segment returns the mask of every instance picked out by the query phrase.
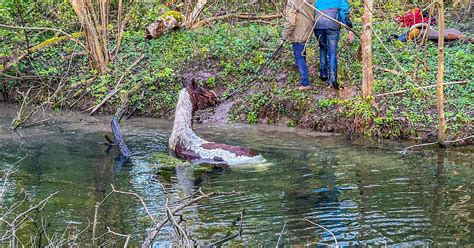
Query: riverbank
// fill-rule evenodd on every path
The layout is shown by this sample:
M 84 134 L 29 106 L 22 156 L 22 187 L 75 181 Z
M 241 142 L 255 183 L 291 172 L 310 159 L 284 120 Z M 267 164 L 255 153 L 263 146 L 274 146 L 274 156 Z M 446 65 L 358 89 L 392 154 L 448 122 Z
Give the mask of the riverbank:
M 266 57 L 276 48 L 280 31 L 281 19 L 268 24 L 243 23 L 235 24 L 219 23 L 194 30 L 176 30 L 158 39 L 144 42 L 142 31 L 126 31 L 116 63 L 111 66 L 110 73 L 100 76 L 89 69 L 87 58 L 74 43 L 66 42 L 30 54 L 30 59 L 20 61 L 14 71 L 8 71 L 14 77 L 3 77 L 4 91 L 2 101 L 21 103 L 29 89 L 30 109 L 46 101 L 48 106 L 57 111 L 70 108 L 88 113 L 106 99 L 105 103 L 98 108 L 98 113 L 113 114 L 126 102 L 128 107 L 126 115 L 172 119 L 178 90 L 193 78 L 222 96 L 240 87 L 244 90 L 215 109 L 197 113 L 195 122 L 270 124 L 307 128 L 317 131 L 342 133 L 376 138 L 409 139 L 425 142 L 436 140 L 437 129 L 436 88 L 430 86 L 436 83 L 437 48 L 435 44 L 429 43 L 426 47 L 426 51 L 412 43 L 382 43 L 374 40 L 375 106 L 360 98 L 361 64 L 356 58 L 358 43 L 350 44 L 346 41 L 347 32 L 342 33 L 339 56 L 339 79 L 344 89 L 338 92 L 328 89 L 317 79 L 318 51 L 313 37 L 308 46 L 308 59 L 312 90 L 303 92 L 297 89 L 299 78 L 293 60 L 289 43 L 271 64 L 263 70 L 259 79 L 249 82 L 256 70 L 266 61 Z M 474 106 L 474 44 L 456 42 L 446 47 L 446 83 L 453 83 L 445 87 L 447 127 L 448 138 L 452 140 L 473 134 Z M 403 31 L 390 21 L 379 20 L 373 26 L 383 40 L 389 34 Z M 33 74 L 37 79 L 26 78 Z

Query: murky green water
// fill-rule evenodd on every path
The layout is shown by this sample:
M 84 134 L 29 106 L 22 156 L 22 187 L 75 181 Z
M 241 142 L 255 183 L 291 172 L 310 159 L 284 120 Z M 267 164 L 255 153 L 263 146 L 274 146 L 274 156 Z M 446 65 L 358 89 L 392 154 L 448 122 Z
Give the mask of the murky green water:
M 324 137 L 308 132 L 262 126 L 197 126 L 197 133 L 209 140 L 251 147 L 265 156 L 269 163 L 263 165 L 233 168 L 178 167 L 173 173 L 165 172 L 158 173 L 153 157 L 158 153 L 166 153 L 171 123 L 148 119 L 132 119 L 124 123 L 124 134 L 133 153 L 132 161 L 119 169 L 114 160 L 117 152 L 100 143 L 104 141 L 103 134 L 109 130 L 107 118 L 87 118 L 71 113 L 62 113 L 63 118 L 57 125 L 20 130 L 18 134 L 0 128 L 0 167 L 4 169 L 26 156 L 16 167 L 8 182 L 9 189 L 3 198 L 1 213 L 5 213 L 12 204 L 24 199 L 25 203 L 6 217 L 12 216 L 58 190 L 43 210 L 18 234 L 24 240 L 36 230 L 46 230 L 41 239 L 43 245 L 50 239 L 70 236 L 71 230 L 85 228 L 93 218 L 94 204 L 110 192 L 112 183 L 117 189 L 135 192 L 142 196 L 153 214 L 158 216 L 164 214 L 165 192 L 172 199 L 181 198 L 201 187 L 205 191 L 240 191 L 243 195 L 221 197 L 205 201 L 183 212 L 183 217 L 198 244 L 209 244 L 237 231 L 241 212 L 245 211 L 243 222 L 243 236 L 232 244 L 241 243 L 248 246 L 261 245 L 275 245 L 285 224 L 280 244 L 309 245 L 335 244 L 330 233 L 304 220 L 309 220 L 325 227 L 334 233 L 339 245 L 412 245 L 426 246 L 433 244 L 439 246 L 474 245 L 473 156 L 472 147 L 443 150 L 432 150 L 404 156 L 396 152 L 351 145 L 342 137 Z M 109 226 L 113 231 L 132 235 L 131 243 L 135 246 L 143 241 L 147 229 L 151 224 L 141 204 L 131 197 L 114 195 L 99 210 L 100 231 Z M 173 243 L 173 229 L 168 226 L 160 234 L 157 246 Z M 13 112 L 10 105 L 1 105 L 0 125 L 6 127 Z M 81 234 L 83 244 L 90 242 L 92 232 L 90 228 Z M 103 236 L 99 241 L 104 242 L 111 236 Z

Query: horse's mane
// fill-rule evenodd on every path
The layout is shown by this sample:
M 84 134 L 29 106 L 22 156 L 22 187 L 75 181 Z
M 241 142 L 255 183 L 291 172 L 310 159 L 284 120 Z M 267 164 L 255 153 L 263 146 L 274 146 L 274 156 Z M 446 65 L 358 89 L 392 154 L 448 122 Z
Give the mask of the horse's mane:
M 169 140 L 169 147 L 174 151 L 178 149 L 189 150 L 196 146 L 203 144 L 208 142 L 197 136 L 192 129 L 192 125 L 193 105 L 192 101 L 191 96 L 186 88 L 182 88 L 179 93 L 177 105 L 176 107 L 174 120 L 173 129 L 171 136 Z

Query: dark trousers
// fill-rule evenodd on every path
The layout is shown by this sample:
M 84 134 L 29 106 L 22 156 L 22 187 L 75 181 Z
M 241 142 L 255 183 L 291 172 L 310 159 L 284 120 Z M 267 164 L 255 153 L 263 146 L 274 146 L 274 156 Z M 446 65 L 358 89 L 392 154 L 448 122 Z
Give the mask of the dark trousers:
M 337 73 L 337 54 L 338 42 L 340 30 L 324 29 L 315 29 L 314 32 L 316 37 L 319 41 L 320 55 L 320 75 L 323 77 L 328 77 L 328 71 L 331 76 L 331 74 L 336 75 Z
M 310 85 L 309 84 L 309 78 L 308 71 L 306 63 L 306 52 L 304 48 L 305 47 L 305 43 L 292 43 L 294 58 L 300 74 L 301 78 L 301 85 L 306 86 Z

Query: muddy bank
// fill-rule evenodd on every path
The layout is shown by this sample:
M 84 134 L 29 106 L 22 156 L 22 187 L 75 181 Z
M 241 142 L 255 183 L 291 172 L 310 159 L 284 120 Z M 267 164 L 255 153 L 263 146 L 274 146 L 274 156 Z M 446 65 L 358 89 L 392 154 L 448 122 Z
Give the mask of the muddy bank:
M 222 130 L 227 129 L 229 140 L 221 140 L 225 142 L 232 144 L 232 137 L 235 135 L 255 136 L 254 140 L 260 140 L 259 135 L 264 134 L 265 138 L 274 137 L 277 144 L 279 135 L 292 136 L 296 139 L 299 137 L 307 139 L 318 139 L 328 137 L 333 137 L 342 142 L 373 149 L 377 149 L 398 152 L 403 150 L 403 148 L 416 144 L 414 141 L 404 140 L 391 140 L 366 137 L 359 135 L 352 135 L 342 132 L 327 132 L 315 131 L 314 128 L 290 127 L 284 126 L 283 123 L 274 123 L 273 125 L 263 124 L 257 124 L 251 125 L 240 123 L 228 123 L 226 119 L 228 115 L 227 111 L 230 104 L 223 104 L 216 108 L 215 114 L 210 111 L 201 112 L 195 119 L 199 121 L 193 126 L 198 134 L 203 130 Z M 28 122 L 34 124 L 11 131 L 10 122 L 16 115 L 19 108 L 16 104 L 0 103 L 0 140 L 7 140 L 11 139 L 27 143 L 29 138 L 51 134 L 80 131 L 82 133 L 96 133 L 111 134 L 110 122 L 113 116 L 99 114 L 92 116 L 74 110 L 52 111 L 47 110 L 35 113 Z M 158 132 L 170 135 L 172 127 L 172 121 L 168 119 L 148 117 L 140 117 L 134 116 L 129 119 L 123 119 L 121 123 L 122 130 L 126 140 L 128 135 L 136 135 L 142 130 L 155 130 Z M 147 132 L 147 139 L 159 134 Z M 207 135 L 215 136 L 207 131 L 205 131 L 203 138 Z M 472 149 L 468 142 L 466 147 Z M 137 124 L 141 129 L 136 129 Z M 107 142 L 104 138 L 103 142 Z

